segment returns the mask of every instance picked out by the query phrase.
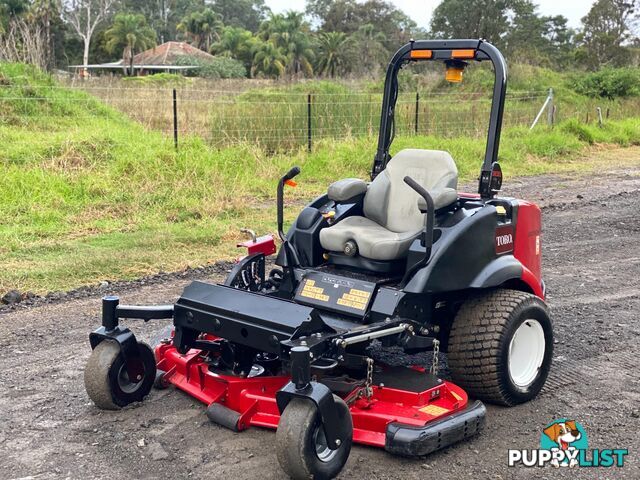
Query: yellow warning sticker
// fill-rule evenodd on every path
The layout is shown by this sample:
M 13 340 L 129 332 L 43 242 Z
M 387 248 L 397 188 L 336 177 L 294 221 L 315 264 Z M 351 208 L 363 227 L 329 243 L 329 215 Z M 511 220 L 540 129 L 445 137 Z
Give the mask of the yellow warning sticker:
M 324 302 L 329 302 L 329 296 L 324 294 L 324 289 L 320 287 L 315 287 L 315 280 L 306 280 L 303 288 L 299 295 Z
M 349 300 L 344 298 L 344 294 L 343 297 L 337 300 L 337 304 L 343 306 L 349 307 L 361 310 L 364 310 L 366 307 L 366 303 L 362 303 Z
M 449 392 L 452 394 L 452 395 L 456 400 L 461 401 L 462 399 L 463 398 L 459 396 L 456 392 L 452 391 Z
M 434 416 L 439 416 L 448 412 L 450 411 L 447 409 L 434 404 L 430 404 L 418 410 L 429 415 Z
M 368 300 L 369 296 L 370 298 L 370 293 L 368 292 L 352 288 L 350 290 L 350 294 L 355 296 L 362 297 L 364 301 Z

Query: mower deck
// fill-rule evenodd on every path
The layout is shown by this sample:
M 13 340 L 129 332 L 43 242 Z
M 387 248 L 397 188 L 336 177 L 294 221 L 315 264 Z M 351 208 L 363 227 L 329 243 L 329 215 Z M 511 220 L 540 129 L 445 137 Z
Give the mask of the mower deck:
M 361 388 L 357 386 L 343 398 L 349 406 L 353 424 L 353 441 L 358 444 L 384 448 L 397 454 L 410 455 L 424 455 L 474 434 L 481 428 L 484 421 L 485 407 L 478 401 L 469 409 L 467 396 L 463 389 L 450 382 L 444 381 L 428 374 L 421 368 L 394 368 L 386 374 L 382 372 L 374 377 L 375 382 L 387 378 L 392 382 L 393 388 L 381 382 L 372 386 L 372 396 L 368 398 L 361 394 Z M 290 376 L 267 376 L 243 377 L 212 372 L 201 351 L 194 348 L 182 356 L 171 344 L 162 344 L 156 348 L 157 368 L 165 372 L 164 380 L 209 406 L 209 417 L 215 422 L 237 431 L 245 430 L 251 426 L 277 429 L 280 416 L 275 394 L 290 381 Z M 448 424 L 443 428 L 443 420 L 448 420 Z

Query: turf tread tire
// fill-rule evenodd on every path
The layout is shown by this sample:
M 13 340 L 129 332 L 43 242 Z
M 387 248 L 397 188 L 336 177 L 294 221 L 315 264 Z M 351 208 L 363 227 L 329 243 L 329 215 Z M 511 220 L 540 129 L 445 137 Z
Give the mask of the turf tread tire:
M 449 336 L 447 359 L 453 381 L 461 386 L 471 395 L 482 400 L 499 405 L 510 406 L 525 402 L 536 396 L 542 388 L 549 372 L 553 350 L 553 334 L 548 308 L 542 300 L 533 294 L 514 290 L 500 289 L 471 297 L 465 301 L 455 317 Z M 539 375 L 526 392 L 518 392 L 510 380 L 508 371 L 507 356 L 509 341 L 515 330 L 525 319 L 520 316 L 525 312 L 538 316 L 545 332 L 545 352 Z

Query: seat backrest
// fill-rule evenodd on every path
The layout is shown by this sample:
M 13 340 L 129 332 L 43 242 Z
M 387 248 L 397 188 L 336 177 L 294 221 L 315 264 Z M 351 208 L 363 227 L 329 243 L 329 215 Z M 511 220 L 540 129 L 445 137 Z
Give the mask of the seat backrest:
M 417 204 L 419 196 L 414 190 L 404 183 L 404 177 L 409 176 L 415 180 L 427 190 L 434 190 L 442 188 L 457 188 L 458 172 L 454 161 L 449 153 L 444 151 L 413 149 L 404 149 L 396 154 L 388 163 L 385 169 L 370 184 L 364 199 L 364 216 L 392 231 L 397 232 L 418 231 L 424 224 L 424 216 L 419 210 Z

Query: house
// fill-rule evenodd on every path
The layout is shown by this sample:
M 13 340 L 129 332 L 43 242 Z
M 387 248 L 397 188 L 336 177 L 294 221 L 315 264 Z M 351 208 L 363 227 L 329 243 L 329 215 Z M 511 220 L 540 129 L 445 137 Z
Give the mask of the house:
M 192 69 L 199 68 L 199 65 L 186 65 L 178 59 L 183 58 L 195 58 L 204 62 L 214 59 L 212 55 L 184 42 L 169 41 L 140 53 L 134 56 L 133 63 L 133 69 L 136 74 L 141 75 L 164 72 L 179 72 Z M 101 64 L 79 65 L 72 65 L 71 68 L 81 72 L 88 71 L 105 71 L 118 72 L 124 70 L 123 60 Z

